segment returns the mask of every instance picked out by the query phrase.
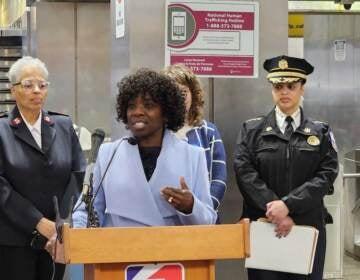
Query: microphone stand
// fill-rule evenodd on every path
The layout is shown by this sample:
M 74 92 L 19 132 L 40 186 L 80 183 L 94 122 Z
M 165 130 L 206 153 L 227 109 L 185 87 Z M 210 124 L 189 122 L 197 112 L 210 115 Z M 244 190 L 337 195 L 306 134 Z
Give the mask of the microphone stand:
M 94 207 L 93 190 L 93 171 L 96 160 L 99 150 L 100 146 L 104 140 L 105 132 L 101 129 L 95 129 L 91 136 L 91 152 L 89 158 L 89 164 L 86 169 L 84 180 L 83 188 L 82 199 L 85 203 L 85 208 L 88 214 L 87 227 L 99 227 L 100 225 L 99 219 Z
M 83 200 L 85 203 L 85 208 L 88 214 L 87 223 L 87 228 L 95 228 L 100 226 L 99 218 L 94 206 L 94 202 L 97 195 L 100 187 L 105 177 L 116 153 L 118 148 L 123 141 L 125 140 L 131 145 L 137 145 L 137 139 L 133 137 L 123 137 L 119 142 L 115 148 L 105 169 L 105 171 L 100 180 L 100 182 L 96 191 L 94 195 L 93 192 L 93 173 L 91 173 L 89 180 L 89 184 L 84 185 L 84 187 L 88 187 L 83 191 Z M 87 166 L 90 170 L 93 166 Z
M 99 218 L 97 213 L 94 207 L 94 201 L 93 196 L 94 198 L 93 191 L 92 181 L 93 174 L 91 174 L 90 177 L 90 186 L 88 186 L 88 190 L 87 190 L 83 200 L 85 203 L 85 208 L 88 214 L 87 223 L 87 228 L 96 228 L 100 226 Z

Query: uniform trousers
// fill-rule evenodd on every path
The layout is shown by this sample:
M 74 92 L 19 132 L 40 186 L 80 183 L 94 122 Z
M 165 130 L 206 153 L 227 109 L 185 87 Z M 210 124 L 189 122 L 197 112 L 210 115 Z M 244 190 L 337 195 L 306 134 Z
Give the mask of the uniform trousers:
M 316 250 L 312 273 L 309 275 L 305 275 L 289 273 L 279 272 L 266 270 L 254 269 L 248 269 L 248 280 L 323 280 L 323 271 L 325 259 L 326 245 L 326 229 L 322 227 L 319 232 L 318 240 Z
M 52 258 L 46 250 L 36 250 L 29 247 L 20 247 L 0 245 L 0 280 L 52 280 L 53 266 Z M 63 279 L 65 268 L 64 264 L 55 263 L 55 273 L 54 280 L 59 280 Z

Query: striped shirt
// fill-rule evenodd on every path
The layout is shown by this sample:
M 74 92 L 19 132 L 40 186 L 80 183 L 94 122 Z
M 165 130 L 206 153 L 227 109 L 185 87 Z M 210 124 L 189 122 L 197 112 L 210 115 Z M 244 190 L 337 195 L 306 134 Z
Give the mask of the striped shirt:
M 208 172 L 209 172 L 210 190 L 211 195 L 215 211 L 217 210 L 223 197 L 226 190 L 226 181 L 227 177 L 225 149 L 219 132 L 216 126 L 212 123 L 204 120 L 201 126 L 194 127 L 186 133 L 188 143 L 197 146 L 204 148 L 206 156 Z

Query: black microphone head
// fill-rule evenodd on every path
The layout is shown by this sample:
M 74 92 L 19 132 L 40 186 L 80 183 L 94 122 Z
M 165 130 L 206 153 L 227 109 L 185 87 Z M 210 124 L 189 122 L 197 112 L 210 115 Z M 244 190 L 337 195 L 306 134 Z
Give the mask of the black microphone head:
M 136 138 L 134 137 L 131 137 L 127 138 L 128 143 L 131 145 L 137 145 L 138 143 Z
M 102 129 L 99 128 L 95 129 L 91 136 L 93 141 L 93 138 L 98 137 L 101 139 L 104 139 L 105 137 L 105 131 Z
M 96 129 L 95 129 L 91 136 L 91 149 L 89 157 L 89 163 L 94 163 L 97 157 L 97 156 L 100 146 L 104 140 L 105 136 L 105 134 L 104 130 L 98 128 Z

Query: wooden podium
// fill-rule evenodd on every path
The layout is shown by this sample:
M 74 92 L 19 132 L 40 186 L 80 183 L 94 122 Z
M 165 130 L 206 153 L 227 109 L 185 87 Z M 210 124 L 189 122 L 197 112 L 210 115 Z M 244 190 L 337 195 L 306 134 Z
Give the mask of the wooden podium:
M 214 261 L 218 259 L 234 259 L 245 258 L 249 256 L 249 223 L 228 225 L 214 225 L 155 227 L 123 228 L 102 228 L 72 229 L 67 223 L 63 227 L 63 243 L 57 250 L 61 252 L 63 250 L 65 262 L 71 264 L 84 263 L 84 276 L 86 280 L 102 280 L 125 279 L 125 269 L 129 265 L 152 263 L 181 263 L 184 268 L 186 280 L 215 280 L 215 272 Z

